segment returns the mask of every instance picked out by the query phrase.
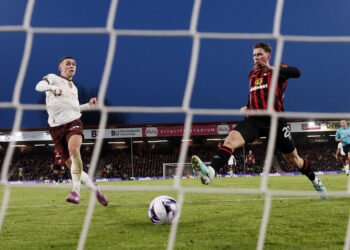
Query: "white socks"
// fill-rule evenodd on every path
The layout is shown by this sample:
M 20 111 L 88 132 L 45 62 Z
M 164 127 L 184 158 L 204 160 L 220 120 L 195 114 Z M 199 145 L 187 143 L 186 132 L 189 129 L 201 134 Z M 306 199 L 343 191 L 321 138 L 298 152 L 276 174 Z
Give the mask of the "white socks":
M 348 176 L 349 172 L 349 165 L 348 163 L 345 167 L 345 174 L 347 174 Z
M 81 176 L 81 182 L 90 190 L 94 192 L 95 192 L 97 188 L 93 183 L 91 179 L 86 172 L 82 171 Z
M 74 191 L 79 195 L 80 193 L 81 174 L 82 172 L 82 161 L 80 155 L 72 155 L 71 158 L 72 163 L 71 166 L 71 173 L 73 186 L 72 191 Z
M 319 179 L 315 174 L 315 179 L 311 182 L 315 185 L 317 185 L 319 181 Z
M 90 190 L 94 192 L 96 192 L 97 188 L 93 183 L 91 179 L 86 172 L 83 171 L 83 164 L 80 156 L 74 155 L 70 157 L 72 162 L 71 169 L 71 173 L 73 186 L 72 191 L 75 191 L 79 196 L 80 194 L 80 186 L 81 182 Z

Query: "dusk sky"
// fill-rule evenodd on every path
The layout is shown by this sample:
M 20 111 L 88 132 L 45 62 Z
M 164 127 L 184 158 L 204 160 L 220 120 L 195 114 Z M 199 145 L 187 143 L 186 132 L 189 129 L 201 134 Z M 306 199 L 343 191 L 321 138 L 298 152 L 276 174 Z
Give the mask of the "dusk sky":
M 141 106 L 170 107 L 181 106 L 186 85 L 192 46 L 192 37 L 161 37 L 119 36 L 117 40 L 116 51 L 106 97 L 113 106 Z M 346 112 L 350 110 L 348 68 L 350 46 L 350 42 L 337 43 L 333 42 L 285 42 L 282 63 L 300 68 L 301 78 L 289 80 L 285 97 L 285 110 L 290 111 Z M 252 47 L 258 40 L 201 39 L 200 52 L 195 84 L 191 100 L 191 108 L 213 108 L 228 109 L 239 108 L 247 104 L 248 90 L 248 73 L 253 68 Z M 48 73 L 58 73 L 58 60 L 69 54 L 77 59 L 77 71 L 74 81 L 77 86 L 83 86 L 88 90 L 99 89 L 108 48 L 109 36 L 106 34 L 35 34 L 29 64 L 21 93 L 21 102 L 38 104 L 43 93 L 35 92 L 35 84 Z M 198 32 L 253 33 L 272 33 L 275 7 L 275 0 L 202 0 L 198 25 Z M 349 14 L 350 8 L 350 0 L 285 0 L 281 26 L 281 35 L 334 36 L 350 36 Z M 156 30 L 189 30 L 193 5 L 193 0 L 119 0 L 114 28 L 119 29 Z M 36 0 L 31 21 L 31 27 L 105 27 L 110 4 L 110 0 L 62 0 L 58 1 Z M 26 34 L 22 32 L 0 32 L 0 67 L 1 81 L 0 102 L 11 102 L 15 83 L 23 53 Z M 0 0 L 0 26 L 22 25 L 27 0 Z M 184 114 L 142 114 L 128 113 L 127 124 L 163 123 L 168 122 L 184 122 Z M 46 125 L 39 111 L 26 111 L 22 123 L 23 128 L 42 127 Z M 0 115 L 7 118 L 0 120 L 0 128 L 12 128 L 15 110 L 0 109 Z M 193 121 L 217 121 L 237 119 L 230 117 L 206 116 L 196 116 Z M 276 49 L 276 40 L 265 40 Z

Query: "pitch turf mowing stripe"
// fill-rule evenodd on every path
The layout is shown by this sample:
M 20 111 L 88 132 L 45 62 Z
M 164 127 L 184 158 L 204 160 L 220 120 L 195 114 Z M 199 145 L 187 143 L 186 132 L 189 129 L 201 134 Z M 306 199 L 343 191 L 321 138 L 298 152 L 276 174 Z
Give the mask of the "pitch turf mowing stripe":
M 242 202 L 263 201 L 266 199 L 260 198 L 258 199 L 243 199 L 225 200 L 221 200 L 201 201 L 185 201 L 184 203 L 194 204 L 211 203 L 217 203 Z M 57 204 L 59 205 L 40 205 L 20 206 L 8 206 L 7 208 L 11 209 L 30 208 L 36 208 L 57 207 L 70 207 L 74 206 L 70 204 L 65 205 L 61 205 Z M 292 200 L 313 199 L 320 199 L 317 197 L 291 197 L 287 198 L 275 198 L 271 200 Z M 109 203 L 108 206 L 113 206 L 134 205 L 142 205 L 147 204 L 149 203 L 143 202 L 138 203 L 132 202 L 130 203 Z M 88 204 L 81 204 L 78 206 L 88 206 Z M 333 197 L 333 199 L 340 198 L 344 198 L 342 197 Z

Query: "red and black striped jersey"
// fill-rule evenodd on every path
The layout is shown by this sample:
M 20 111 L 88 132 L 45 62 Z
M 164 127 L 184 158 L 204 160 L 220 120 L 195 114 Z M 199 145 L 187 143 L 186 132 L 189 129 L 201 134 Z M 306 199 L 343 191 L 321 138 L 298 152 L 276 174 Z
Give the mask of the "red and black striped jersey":
M 250 91 L 247 106 L 248 109 L 255 110 L 267 110 L 267 105 L 268 95 L 270 88 L 272 76 L 272 71 L 265 73 L 261 73 L 254 70 L 249 73 L 249 81 Z M 300 72 L 298 68 L 285 65 L 281 63 L 280 69 L 277 86 L 276 87 L 275 99 L 275 103 L 274 107 L 276 111 L 284 111 L 283 101 L 288 78 L 297 78 L 300 76 Z

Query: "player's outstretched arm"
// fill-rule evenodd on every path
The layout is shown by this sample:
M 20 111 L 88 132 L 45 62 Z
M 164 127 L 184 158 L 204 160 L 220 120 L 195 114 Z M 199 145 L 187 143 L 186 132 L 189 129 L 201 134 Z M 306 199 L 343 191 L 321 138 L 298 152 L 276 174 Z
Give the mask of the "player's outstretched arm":
M 296 67 L 289 66 L 283 65 L 282 67 L 281 65 L 280 71 L 280 75 L 283 75 L 287 77 L 288 78 L 299 78 L 301 74 L 300 70 Z
M 95 97 L 93 98 L 91 98 L 89 102 L 85 104 L 80 105 L 80 111 L 90 110 L 91 109 L 95 106 L 97 105 L 97 98 Z
M 55 96 L 59 96 L 62 95 L 62 90 L 56 86 L 50 85 L 46 79 L 44 77 L 44 79 L 37 83 L 36 88 L 35 86 L 36 91 L 40 92 L 44 92 L 51 91 Z

